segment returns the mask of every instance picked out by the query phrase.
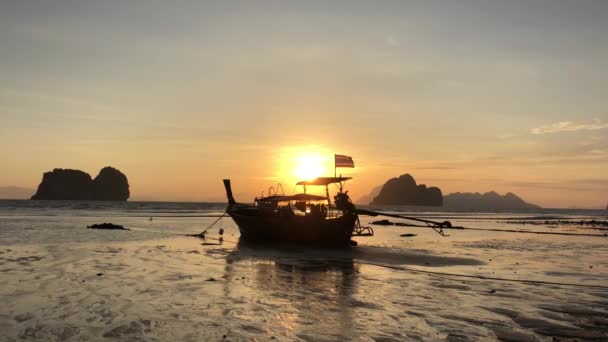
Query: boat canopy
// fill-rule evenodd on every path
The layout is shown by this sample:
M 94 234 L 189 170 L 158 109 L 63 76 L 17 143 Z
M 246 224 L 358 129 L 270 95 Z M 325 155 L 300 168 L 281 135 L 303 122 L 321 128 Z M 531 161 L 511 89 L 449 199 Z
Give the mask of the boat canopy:
M 312 180 L 302 181 L 301 181 L 295 184 L 297 185 L 301 185 L 306 186 L 312 185 L 313 186 L 326 186 L 330 184 L 336 183 L 340 183 L 344 181 L 352 179 L 351 177 L 319 177 Z
M 303 193 L 299 194 L 291 195 L 292 196 L 282 195 L 278 195 L 265 197 L 256 199 L 256 201 L 261 202 L 276 202 L 299 201 L 324 201 L 328 198 L 321 196 L 314 195 Z

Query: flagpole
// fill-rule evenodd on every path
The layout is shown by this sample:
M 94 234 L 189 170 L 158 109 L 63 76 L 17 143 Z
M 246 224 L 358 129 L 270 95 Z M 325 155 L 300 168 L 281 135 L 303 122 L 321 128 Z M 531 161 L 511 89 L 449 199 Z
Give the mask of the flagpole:
M 334 178 L 336 178 L 336 155 L 334 155 Z

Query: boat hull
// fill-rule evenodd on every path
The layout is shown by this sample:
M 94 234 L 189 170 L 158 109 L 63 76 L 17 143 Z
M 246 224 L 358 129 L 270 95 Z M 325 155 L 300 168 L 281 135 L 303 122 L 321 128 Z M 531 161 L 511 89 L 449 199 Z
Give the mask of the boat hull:
M 242 239 L 254 242 L 265 242 L 303 244 L 317 246 L 349 246 L 357 218 L 357 214 L 346 214 L 336 218 L 324 219 L 319 217 L 303 216 L 281 217 L 255 215 L 255 212 L 241 213 L 229 210 L 228 214 L 233 218 L 239 229 Z

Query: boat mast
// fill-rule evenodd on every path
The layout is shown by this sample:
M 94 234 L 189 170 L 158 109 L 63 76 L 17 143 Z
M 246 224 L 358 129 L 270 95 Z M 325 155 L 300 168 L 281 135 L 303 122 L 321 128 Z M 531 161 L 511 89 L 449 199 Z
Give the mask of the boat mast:
M 336 159 L 337 155 L 335 153 L 334 158 L 334 178 L 337 178 L 337 173 L 336 169 L 337 169 L 336 163 Z M 343 192 L 343 186 L 342 182 L 339 182 L 339 192 Z M 329 201 L 329 193 L 326 185 L 326 190 L 328 199 Z M 341 173 L 340 176 L 341 178 Z

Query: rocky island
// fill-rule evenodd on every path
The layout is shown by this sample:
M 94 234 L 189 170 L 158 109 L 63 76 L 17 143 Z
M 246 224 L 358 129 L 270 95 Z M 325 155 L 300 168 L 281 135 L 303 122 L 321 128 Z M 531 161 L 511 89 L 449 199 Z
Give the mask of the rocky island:
M 373 205 L 405 205 L 428 206 L 443 206 L 443 198 L 441 190 L 436 187 L 428 187 L 423 184 L 418 185 L 414 179 L 410 174 L 404 174 L 397 178 L 392 178 L 385 183 L 378 194 L 371 203 Z
M 482 193 L 454 193 L 444 196 L 444 205 L 446 208 L 457 209 L 537 209 L 541 207 L 526 202 L 516 195 L 510 192 L 504 195 L 501 195 L 493 191 Z
M 436 187 L 428 187 L 423 184 L 417 184 L 414 178 L 409 174 L 405 174 L 397 178 L 393 178 L 389 180 L 382 186 L 376 187 L 367 195 L 360 198 L 357 202 L 361 204 L 382 205 L 401 205 L 424 206 L 442 206 L 447 209 L 466 210 L 507 209 L 537 209 L 541 207 L 527 202 L 513 193 L 509 192 L 504 195 L 501 195 L 494 191 L 483 193 L 459 192 L 450 194 L 443 196 L 441 190 Z
M 112 201 L 126 201 L 130 195 L 127 177 L 120 171 L 112 167 L 104 167 L 94 179 L 87 173 L 79 170 L 65 169 L 61 169 L 57 168 L 50 172 L 45 172 L 42 180 L 36 192 L 31 198 L 33 200 L 89 200 Z

